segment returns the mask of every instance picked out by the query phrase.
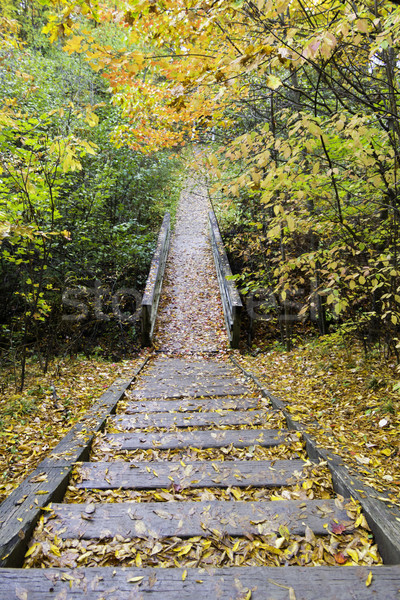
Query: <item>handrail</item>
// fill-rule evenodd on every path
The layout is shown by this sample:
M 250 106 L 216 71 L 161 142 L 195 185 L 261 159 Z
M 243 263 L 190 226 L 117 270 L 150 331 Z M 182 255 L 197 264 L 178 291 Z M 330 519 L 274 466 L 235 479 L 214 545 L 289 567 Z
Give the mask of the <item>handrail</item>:
M 227 279 L 232 273 L 221 235 L 216 217 L 214 211 L 210 209 L 209 214 L 209 224 L 211 243 L 217 274 L 220 290 L 223 307 L 226 326 L 231 347 L 234 348 L 239 348 L 241 311 L 243 306 L 236 286 L 233 280 Z
M 153 257 L 141 305 L 141 338 L 143 346 L 151 346 L 154 328 L 161 291 L 161 289 L 169 247 L 171 231 L 171 222 L 170 213 L 166 212 L 160 230 L 156 247 Z

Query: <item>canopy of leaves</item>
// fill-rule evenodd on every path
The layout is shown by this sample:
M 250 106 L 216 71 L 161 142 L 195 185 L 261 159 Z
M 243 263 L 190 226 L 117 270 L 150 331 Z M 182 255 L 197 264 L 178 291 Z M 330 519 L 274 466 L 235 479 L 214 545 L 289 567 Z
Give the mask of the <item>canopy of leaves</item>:
M 278 308 L 283 314 L 287 294 L 301 296 L 302 314 L 316 320 L 322 334 L 339 318 L 360 336 L 371 340 L 383 335 L 391 349 L 396 351 L 399 320 L 399 276 L 397 252 L 399 216 L 397 175 L 400 131 L 398 117 L 398 58 L 400 14 L 394 3 L 367 3 L 330 0 L 317 2 L 257 0 L 217 1 L 189 0 L 103 3 L 87 17 L 83 17 L 80 3 L 73 4 L 76 17 L 71 21 L 71 3 L 46 27 L 55 40 L 63 27 L 68 29 L 63 48 L 69 53 L 78 52 L 107 79 L 115 102 L 121 109 L 127 123 L 118 123 L 113 133 L 115 139 L 143 152 L 199 140 L 213 142 L 215 152 L 209 160 L 216 179 L 215 198 L 222 201 L 221 210 L 232 233 L 231 252 L 240 269 L 244 292 L 268 287 L 278 293 Z M 92 26 L 93 20 L 118 32 L 119 48 L 110 48 Z
M 2 46 L 0 53 L 0 266 L 3 302 L 0 311 L 0 343 L 2 364 L 15 372 L 20 364 L 23 383 L 26 359 L 32 355 L 39 357 L 44 368 L 53 352 L 76 352 L 83 347 L 88 354 L 94 347 L 113 347 L 114 356 L 137 346 L 135 323 L 124 324 L 114 318 L 112 300 L 121 289 L 135 289 L 137 298 L 117 296 L 121 301 L 121 312 L 135 313 L 138 295 L 144 284 L 158 229 L 165 209 L 173 207 L 178 195 L 180 182 L 177 159 L 166 150 L 146 156 L 112 140 L 115 128 L 127 122 L 119 106 L 113 105 L 107 82 L 78 54 L 66 54 L 59 43 L 51 45 L 42 30 L 52 13 L 44 1 L 17 6 L 5 4 L 0 23 Z M 87 318 L 77 322 L 62 317 L 71 314 L 62 298 L 72 293 L 87 305 Z M 105 27 L 101 34 L 104 38 L 108 35 Z

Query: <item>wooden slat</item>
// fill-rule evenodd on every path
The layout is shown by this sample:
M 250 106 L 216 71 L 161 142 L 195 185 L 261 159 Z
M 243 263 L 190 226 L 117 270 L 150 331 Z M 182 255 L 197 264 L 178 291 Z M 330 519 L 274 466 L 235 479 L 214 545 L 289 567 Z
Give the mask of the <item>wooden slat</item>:
M 262 401 L 258 398 L 227 398 L 226 397 L 213 399 L 197 399 L 165 400 L 146 400 L 133 402 L 129 402 L 124 409 L 124 413 L 128 414 L 169 411 L 170 412 L 187 412 L 223 410 L 245 410 L 260 407 Z
M 131 450 L 140 449 L 168 449 L 193 447 L 198 448 L 220 448 L 232 445 L 237 448 L 243 448 L 255 445 L 260 445 L 266 447 L 274 446 L 285 442 L 291 434 L 282 430 L 275 430 L 254 429 L 250 430 L 204 430 L 188 432 L 184 431 L 155 433 L 157 432 L 142 433 L 112 434 L 106 435 L 99 449 Z
M 182 375 L 193 374 L 222 376 L 231 375 L 236 375 L 240 374 L 240 370 L 236 368 L 230 363 L 213 360 L 200 360 L 172 358 L 167 358 L 157 357 L 157 360 L 150 365 L 143 375 L 145 377 L 156 376 L 161 373 L 167 375 Z
M 125 537 L 189 537 L 202 535 L 207 537 L 213 529 L 234 536 L 242 536 L 246 534 L 255 534 L 268 535 L 278 531 L 281 526 L 287 527 L 292 534 L 304 536 L 306 525 L 317 535 L 328 535 L 329 524 L 340 523 L 349 531 L 353 530 L 354 522 L 349 519 L 345 510 L 337 508 L 334 500 L 317 500 L 305 502 L 293 501 L 261 502 L 214 502 L 123 503 L 89 504 L 52 504 L 54 514 L 45 515 L 49 521 L 48 527 L 61 538 L 97 539 L 112 538 L 118 535 Z
M 296 482 L 301 475 L 303 460 L 284 460 L 282 461 L 233 461 L 229 462 L 215 461 L 205 463 L 201 461 L 195 461 L 183 467 L 180 462 L 154 462 L 149 465 L 138 462 L 115 462 L 83 463 L 79 470 L 82 480 L 76 483 L 77 487 L 83 488 L 98 489 L 153 489 L 169 487 L 172 483 L 183 488 L 221 487 L 238 486 L 242 487 L 251 486 L 273 487 L 286 485 L 291 481 Z
M 203 373 L 194 373 L 180 374 L 166 371 L 162 371 L 157 374 L 145 376 L 142 377 L 139 387 L 150 385 L 166 384 L 171 383 L 179 384 L 180 386 L 205 383 L 212 383 L 216 380 L 234 385 L 241 383 L 245 380 L 234 374 L 221 374 L 217 373 L 213 374 Z
M 146 429 L 150 427 L 158 427 L 165 428 L 178 427 L 182 428 L 189 427 L 196 427 L 213 425 L 218 426 L 255 425 L 261 425 L 267 421 L 267 415 L 266 411 L 225 411 L 224 414 L 215 412 L 173 413 L 166 412 L 160 413 L 139 414 L 126 416 L 122 415 L 113 415 L 109 420 L 109 425 L 121 429 L 129 430 L 140 429 Z
M 109 600 L 131 599 L 162 600 L 217 600 L 242 600 L 251 591 L 251 600 L 287 600 L 291 598 L 298 600 L 399 600 L 400 566 L 391 566 L 338 568 L 334 567 L 238 567 L 215 569 L 192 569 L 174 568 L 157 569 L 119 568 L 115 567 L 78 569 L 71 571 L 64 569 L 0 569 L 0 597 L 9 600 L 20 600 L 24 598 L 31 600 L 98 600 L 102 598 Z M 364 585 L 370 572 L 372 576 L 371 586 Z
M 194 379 L 189 377 L 183 378 L 169 379 L 157 382 L 152 380 L 146 385 L 142 385 L 140 389 L 135 389 L 131 391 L 131 397 L 135 399 L 150 398 L 173 398 L 196 397 L 205 397 L 235 395 L 244 395 L 252 391 L 243 385 L 240 381 L 234 378 L 202 378 Z

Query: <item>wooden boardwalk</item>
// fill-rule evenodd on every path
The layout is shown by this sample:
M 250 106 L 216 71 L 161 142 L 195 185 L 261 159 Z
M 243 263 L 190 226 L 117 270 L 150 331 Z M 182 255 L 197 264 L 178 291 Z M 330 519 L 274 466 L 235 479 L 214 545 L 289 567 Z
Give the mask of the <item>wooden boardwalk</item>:
M 308 460 L 301 434 L 286 427 L 285 417 L 229 359 L 205 358 L 201 350 L 217 351 L 221 334 L 204 328 L 199 316 L 195 327 L 204 334 L 195 356 L 183 358 L 176 355 L 177 350 L 188 352 L 194 335 L 186 318 L 183 340 L 173 338 L 180 315 L 171 320 L 164 300 L 160 324 L 166 324 L 164 332 L 157 330 L 161 347 L 170 353 L 152 356 L 133 380 L 116 382 L 16 491 L 0 507 L 0 600 L 123 600 L 345 600 L 400 599 L 400 566 L 380 564 L 379 552 L 358 503 L 335 494 L 328 467 Z M 185 277 L 194 282 L 192 265 L 196 248 L 191 243 L 188 273 L 178 284 L 185 291 Z M 190 235 L 191 212 L 186 211 L 182 236 Z M 198 209 L 198 222 L 204 227 L 205 208 Z M 178 240 L 175 252 L 179 266 L 182 240 Z M 169 291 L 171 295 L 173 267 L 169 269 Z M 392 555 L 396 555 L 398 541 L 394 540 Z M 186 315 L 197 314 L 193 306 Z M 204 271 L 204 282 L 211 275 Z
M 313 465 L 302 457 L 300 437 L 282 427 L 282 418 L 232 364 L 213 360 L 155 357 L 148 364 L 135 386 L 125 392 L 116 407 L 116 413 L 108 418 L 105 432 L 97 434 L 90 459 L 75 466 L 65 501 L 54 503 L 45 510 L 30 540 L 25 569 L 7 568 L 0 569 L 0 598 L 30 600 L 80 598 L 111 600 L 115 598 L 153 599 L 213 597 L 225 600 L 336 599 L 399 598 L 400 569 L 396 566 L 300 566 L 316 564 L 302 552 L 293 560 L 293 550 L 281 552 L 286 536 L 311 541 L 321 539 L 320 548 L 333 537 L 349 540 L 357 537 L 356 513 L 349 512 L 347 502 L 326 493 L 320 499 L 291 499 L 290 490 L 308 489 Z M 208 552 L 198 551 L 202 543 L 214 548 L 221 562 L 215 562 Z M 168 547 L 177 548 L 175 566 L 168 558 Z M 198 461 L 191 457 L 206 451 L 216 454 Z M 254 550 L 254 559 L 245 559 L 248 542 Z M 255 448 L 270 456 L 269 460 L 255 455 Z M 270 500 L 275 489 L 281 500 Z M 277 450 L 286 458 L 273 458 Z

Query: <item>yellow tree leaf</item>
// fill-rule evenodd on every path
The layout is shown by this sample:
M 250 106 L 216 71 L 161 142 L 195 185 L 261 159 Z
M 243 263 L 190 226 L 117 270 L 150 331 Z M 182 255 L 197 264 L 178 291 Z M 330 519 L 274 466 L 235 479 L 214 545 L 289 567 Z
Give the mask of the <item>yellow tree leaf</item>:
M 282 84 L 281 80 L 277 77 L 273 75 L 269 75 L 266 80 L 266 85 L 273 90 L 275 90 L 279 88 Z

